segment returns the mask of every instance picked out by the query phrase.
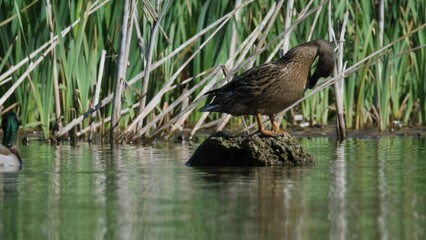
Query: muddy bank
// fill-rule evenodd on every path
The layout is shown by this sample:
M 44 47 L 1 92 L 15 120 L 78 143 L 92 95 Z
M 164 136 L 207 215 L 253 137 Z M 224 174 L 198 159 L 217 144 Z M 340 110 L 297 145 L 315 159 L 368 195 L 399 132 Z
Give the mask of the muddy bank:
M 232 137 L 219 132 L 206 139 L 196 150 L 193 155 L 186 164 L 188 166 L 273 166 L 277 165 L 292 166 L 301 166 L 314 164 L 314 158 L 300 145 L 292 138 L 280 137 L 266 137 L 257 135 L 253 135 L 246 137 Z

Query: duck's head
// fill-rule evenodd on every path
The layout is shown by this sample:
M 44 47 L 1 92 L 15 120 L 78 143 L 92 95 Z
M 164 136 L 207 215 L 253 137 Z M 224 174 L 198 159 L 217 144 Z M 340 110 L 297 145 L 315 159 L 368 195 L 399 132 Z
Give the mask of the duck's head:
M 16 114 L 13 112 L 9 112 L 5 114 L 4 113 L 2 120 L 3 140 L 3 145 L 8 148 L 10 148 L 15 145 L 16 145 L 18 129 L 19 127 L 19 123 Z
M 319 39 L 311 42 L 313 44 L 317 47 L 317 51 L 318 61 L 315 71 L 308 81 L 308 88 L 312 89 L 320 78 L 323 77 L 327 77 L 331 75 L 334 69 L 335 65 L 335 55 L 331 43 L 324 40 Z

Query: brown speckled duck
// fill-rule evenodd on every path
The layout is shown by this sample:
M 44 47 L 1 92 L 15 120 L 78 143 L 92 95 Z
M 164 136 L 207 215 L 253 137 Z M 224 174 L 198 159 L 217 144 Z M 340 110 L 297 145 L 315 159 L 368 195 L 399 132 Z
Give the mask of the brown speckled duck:
M 297 46 L 288 51 L 284 56 L 277 61 L 272 63 L 266 63 L 252 68 L 238 76 L 228 83 L 220 88 L 205 93 L 215 97 L 212 103 L 208 104 L 199 110 L 203 112 L 217 112 L 228 113 L 236 116 L 243 115 L 256 115 L 258 124 L 259 131 L 262 135 L 273 136 L 281 135 L 290 136 L 288 132 L 279 129 L 274 115 L 291 105 L 304 96 L 304 93 L 307 88 L 313 88 L 320 77 L 328 77 L 333 71 L 335 64 L 335 56 L 330 43 L 324 40 L 319 39 L 313 41 L 307 42 Z M 272 125 L 272 131 L 265 129 L 262 123 L 261 115 L 268 115 Z M 318 56 L 318 62 L 315 71 L 311 76 L 310 72 L 312 65 Z

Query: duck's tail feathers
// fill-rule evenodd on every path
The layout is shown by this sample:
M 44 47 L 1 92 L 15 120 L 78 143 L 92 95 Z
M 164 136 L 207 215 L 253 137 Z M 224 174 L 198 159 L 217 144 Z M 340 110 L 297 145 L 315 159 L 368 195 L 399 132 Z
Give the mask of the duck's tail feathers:
M 218 111 L 220 106 L 219 104 L 209 104 L 203 107 L 198 111 L 202 112 L 211 112 Z

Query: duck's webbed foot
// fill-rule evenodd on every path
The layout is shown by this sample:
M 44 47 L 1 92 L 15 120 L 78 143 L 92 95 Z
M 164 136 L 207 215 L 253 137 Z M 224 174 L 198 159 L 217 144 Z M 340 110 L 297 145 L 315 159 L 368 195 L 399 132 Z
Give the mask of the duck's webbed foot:
M 280 134 L 276 132 L 268 130 L 267 130 L 263 128 L 264 129 L 259 129 L 259 133 L 264 136 L 269 136 L 273 137 L 280 136 Z
M 274 115 L 272 114 L 273 115 L 269 115 L 270 120 L 272 125 L 273 131 L 276 135 L 280 136 L 291 137 L 290 133 L 288 133 L 288 132 L 284 130 L 280 130 L 278 124 L 275 119 Z
M 271 115 L 269 116 L 271 121 L 273 130 L 272 131 L 268 130 L 265 129 L 262 122 L 261 116 L 259 113 L 255 116 L 257 117 L 258 127 L 260 134 L 266 136 L 274 136 L 272 137 L 281 136 L 289 137 L 291 136 L 288 132 L 284 130 L 280 130 L 276 121 L 275 120 L 273 115 Z
M 278 131 L 273 131 L 276 135 L 280 136 L 291 137 L 291 134 L 288 132 L 284 130 L 276 130 Z

